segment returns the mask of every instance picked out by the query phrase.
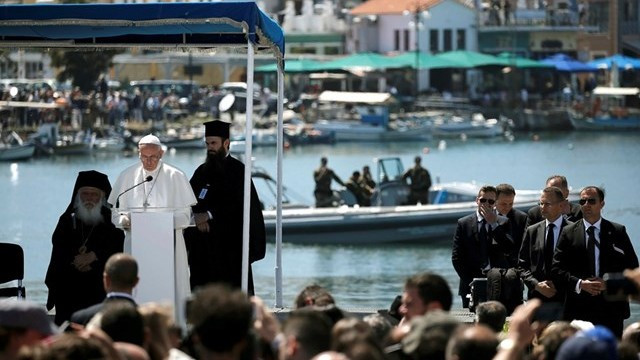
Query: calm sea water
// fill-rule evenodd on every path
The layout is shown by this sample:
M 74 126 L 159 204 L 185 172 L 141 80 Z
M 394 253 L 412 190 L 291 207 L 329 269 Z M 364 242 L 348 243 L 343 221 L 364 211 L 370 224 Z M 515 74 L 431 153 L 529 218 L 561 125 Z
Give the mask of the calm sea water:
M 298 195 L 299 199 L 311 203 L 313 187 L 312 172 L 323 155 L 329 157 L 329 164 L 345 181 L 353 171 L 369 164 L 375 173 L 374 157 L 399 156 L 406 167 L 411 166 L 414 155 L 423 154 L 423 164 L 428 167 L 435 181 L 473 181 L 491 184 L 507 182 L 521 189 L 540 189 L 549 175 L 558 173 L 566 175 L 571 185 L 576 188 L 592 184 L 605 186 L 607 192 L 604 217 L 625 225 L 636 249 L 640 249 L 640 198 L 638 185 L 640 177 L 640 133 L 595 133 L 568 132 L 541 134 L 537 142 L 530 134 L 517 134 L 515 141 L 491 140 L 447 141 L 446 148 L 440 150 L 436 141 L 427 142 L 321 145 L 293 148 L 286 152 L 284 162 L 284 184 Z M 303 286 L 316 282 L 330 289 L 341 306 L 348 308 L 386 308 L 401 290 L 404 280 L 410 275 L 424 271 L 438 272 L 450 281 L 453 292 L 457 291 L 458 279 L 450 263 L 450 248 L 446 246 L 435 247 L 428 244 L 375 246 L 301 246 L 285 244 L 283 250 L 283 297 L 285 306 L 292 305 L 296 294 Z M 0 198 L 2 202 L 2 215 L 0 219 L 0 241 L 19 243 L 25 250 L 25 273 L 28 295 L 33 300 L 44 303 L 46 299 L 46 288 L 43 283 L 51 251 L 50 239 L 58 218 L 70 201 L 72 188 L 78 171 L 93 169 L 106 173 L 113 182 L 120 171 L 138 159 L 118 154 L 95 154 L 88 156 L 40 158 L 18 163 L 0 163 Z M 266 258 L 253 266 L 257 292 L 268 304 L 275 304 L 275 246 L 268 244 Z M 203 150 L 168 151 L 165 161 L 179 167 L 190 177 L 203 158 Z M 255 163 L 275 175 L 275 149 L 258 148 L 254 150 Z M 634 306 L 634 318 L 640 319 L 640 306 Z M 454 307 L 461 304 L 456 295 Z

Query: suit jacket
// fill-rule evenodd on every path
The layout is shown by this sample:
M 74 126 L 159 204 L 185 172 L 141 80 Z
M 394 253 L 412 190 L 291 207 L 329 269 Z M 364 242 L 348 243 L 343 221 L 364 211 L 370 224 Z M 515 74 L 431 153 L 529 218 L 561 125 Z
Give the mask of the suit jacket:
M 530 223 L 526 212 L 513 208 L 506 215 L 509 221 L 505 225 L 507 228 L 508 234 L 512 237 L 514 245 L 513 250 L 508 257 L 509 267 L 517 268 L 518 264 L 518 255 L 525 230 Z
M 566 219 L 572 222 L 576 222 L 584 217 L 583 216 L 580 205 L 573 203 L 569 203 L 570 207 L 570 212 L 566 215 Z M 541 210 L 539 205 L 536 205 L 528 210 L 529 224 L 535 224 L 544 219 L 541 214 Z
M 456 271 L 460 278 L 459 291 L 459 295 L 463 296 L 470 293 L 470 283 L 475 277 L 484 278 L 482 264 L 487 259 L 481 259 L 481 246 L 478 235 L 478 220 L 477 213 L 475 212 L 458 220 L 456 230 L 453 241 L 452 258 L 452 263 Z M 514 251 L 514 242 L 510 235 L 507 234 L 508 229 L 503 225 L 499 225 L 488 234 L 488 240 L 490 244 L 487 248 L 487 255 L 491 268 L 509 268 L 508 257 L 509 253 Z
M 539 298 L 546 301 L 564 301 L 563 293 L 559 292 L 553 298 L 547 298 L 534 289 L 539 281 L 551 280 L 551 269 L 545 269 L 544 266 L 545 259 L 544 258 L 546 227 L 546 222 L 543 220 L 527 228 L 523 237 L 522 244 L 519 254 L 518 266 L 520 275 L 528 289 L 528 299 Z M 559 235 L 564 227 L 572 223 L 563 218 L 561 225 Z
M 98 312 L 102 311 L 105 306 L 110 302 L 121 300 L 129 301 L 136 305 L 136 303 L 132 299 L 123 296 L 113 295 L 105 298 L 102 302 L 83 309 L 77 311 L 72 314 L 70 321 L 77 324 L 86 325 Z
M 591 321 L 595 319 L 610 318 L 624 319 L 629 317 L 629 301 L 606 301 L 603 295 L 593 296 L 584 291 L 576 293 L 575 288 L 579 279 L 587 279 L 591 277 L 585 237 L 585 228 L 583 220 L 567 226 L 563 230 L 558 241 L 554 255 L 552 267 L 552 279 L 556 285 L 566 290 L 565 311 L 565 318 Z M 632 269 L 638 267 L 638 259 L 624 226 L 602 219 L 600 233 L 599 278 L 606 273 L 621 272 L 626 269 Z

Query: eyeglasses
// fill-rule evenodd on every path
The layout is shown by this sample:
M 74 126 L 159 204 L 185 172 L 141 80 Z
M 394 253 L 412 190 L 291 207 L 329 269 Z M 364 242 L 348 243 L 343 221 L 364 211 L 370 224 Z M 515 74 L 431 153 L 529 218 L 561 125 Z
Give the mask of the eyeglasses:
M 491 199 L 482 198 L 478 199 L 480 203 L 482 203 L 489 202 L 487 203 L 491 205 L 495 204 L 495 200 Z
M 155 155 L 150 156 L 140 155 L 140 159 L 143 161 L 150 161 L 155 162 L 159 160 L 160 158 L 159 156 Z
M 580 199 L 579 202 L 580 205 L 584 205 L 588 202 L 591 205 L 595 205 L 597 200 L 596 198 L 583 198 L 585 199 Z

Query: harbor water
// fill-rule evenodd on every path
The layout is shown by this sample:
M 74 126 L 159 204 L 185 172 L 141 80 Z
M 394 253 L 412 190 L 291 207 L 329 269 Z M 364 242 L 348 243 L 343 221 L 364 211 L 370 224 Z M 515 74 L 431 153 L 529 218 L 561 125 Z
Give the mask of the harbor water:
M 350 143 L 330 145 L 312 145 L 287 149 L 284 158 L 284 182 L 288 189 L 299 195 L 297 200 L 313 203 L 313 173 L 323 155 L 328 157 L 330 166 L 344 180 L 364 165 L 369 165 L 375 177 L 376 168 L 373 158 L 398 155 L 405 167 L 411 166 L 415 156 L 420 154 L 434 181 L 474 181 L 480 184 L 511 183 L 517 189 L 540 189 L 550 174 L 565 174 L 573 188 L 589 185 L 601 185 L 607 190 L 603 217 L 624 224 L 636 250 L 640 249 L 640 133 L 562 132 L 561 133 L 517 134 L 514 141 L 498 140 L 450 140 L 443 144 L 436 141 L 392 143 Z M 296 294 L 305 285 L 317 283 L 330 289 L 340 306 L 353 309 L 374 309 L 387 308 L 395 296 L 401 293 L 403 282 L 409 275 L 424 271 L 438 272 L 448 280 L 453 291 L 457 291 L 458 279 L 451 264 L 451 248 L 445 244 L 434 246 L 428 243 L 355 246 L 291 245 L 284 238 L 282 266 L 284 306 L 292 306 Z M 51 252 L 51 236 L 60 215 L 69 203 L 77 171 L 93 169 L 106 173 L 113 182 L 121 170 L 139 159 L 121 154 L 95 153 L 89 156 L 47 157 L 16 163 L 0 163 L 0 195 L 2 211 L 0 218 L 0 241 L 20 244 L 25 250 L 25 274 L 28 298 L 44 304 L 47 294 L 44 279 Z M 268 304 L 275 304 L 275 253 L 273 244 L 268 244 L 266 257 L 253 266 L 257 294 Z M 204 158 L 204 150 L 167 151 L 163 160 L 180 168 L 190 177 Z M 275 175 L 275 148 L 255 148 L 254 164 Z M 632 311 L 636 320 L 640 320 L 640 306 L 634 305 Z M 454 307 L 460 307 L 460 298 L 454 296 Z

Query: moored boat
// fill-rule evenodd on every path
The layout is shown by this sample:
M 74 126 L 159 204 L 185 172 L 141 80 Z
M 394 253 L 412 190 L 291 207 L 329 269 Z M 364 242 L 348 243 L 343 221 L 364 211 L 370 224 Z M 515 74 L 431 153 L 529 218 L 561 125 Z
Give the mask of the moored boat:
M 35 149 L 35 144 L 31 143 L 26 143 L 20 138 L 18 134 L 12 131 L 9 136 L 0 143 L 0 161 L 14 161 L 25 160 L 30 158 L 34 155 Z
M 579 104 L 570 110 L 570 120 L 575 129 L 580 130 L 640 130 L 640 88 L 602 87 L 596 87 L 589 102 L 585 104 Z

